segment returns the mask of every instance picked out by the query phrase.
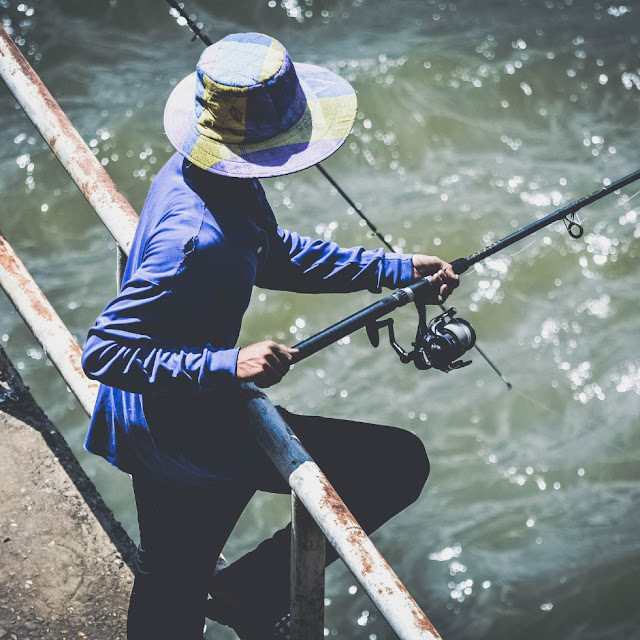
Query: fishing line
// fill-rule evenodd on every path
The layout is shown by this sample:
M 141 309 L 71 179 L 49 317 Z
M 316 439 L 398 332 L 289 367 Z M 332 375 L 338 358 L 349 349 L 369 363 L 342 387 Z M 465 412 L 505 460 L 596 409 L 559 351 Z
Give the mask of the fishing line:
M 555 415 L 559 415 L 559 412 L 548 407 L 531 397 L 526 395 L 520 391 L 516 389 L 515 393 L 524 399 L 528 401 L 542 409 L 550 413 Z
M 611 443 L 606 440 L 604 435 L 603 435 L 598 432 L 594 431 L 589 434 L 595 437 L 598 441 L 606 447 L 608 447 L 622 454 L 628 458 L 628 459 L 636 462 L 640 462 L 640 457 L 634 455 L 628 451 Z
M 600 444 L 617 452 L 622 454 L 630 460 L 640 462 L 640 457 L 634 455 L 628 451 L 608 441 L 604 435 L 597 431 L 590 430 L 586 430 L 586 435 L 590 436 L 597 440 Z M 557 410 L 551 409 L 535 399 L 523 393 L 516 388 L 514 393 L 541 409 L 553 415 L 557 416 L 562 414 Z M 575 436 L 565 438 L 564 443 L 575 442 Z
M 619 203 L 616 207 L 617 208 L 623 205 L 628 203 L 631 199 L 635 198 L 636 196 L 640 194 L 640 190 L 633 195 L 634 196 L 629 197 L 623 201 Z
M 174 11 L 178 13 L 189 27 L 194 34 L 192 41 L 199 37 L 206 46 L 211 46 L 213 43 L 206 33 L 202 32 L 202 23 L 196 23 L 186 12 L 183 7 L 183 3 L 179 3 L 174 0 L 167 0 L 168 3 Z M 177 17 L 172 13 L 172 17 Z
M 524 251 L 537 242 L 539 241 L 535 240 L 532 240 L 531 242 L 520 250 L 514 253 L 510 254 L 509 255 L 510 258 L 516 256 Z
M 518 251 L 509 255 L 510 258 L 518 255 L 526 250 L 534 244 L 541 241 L 535 239 Z M 576 213 L 575 217 L 575 221 L 578 225 L 582 226 L 584 222 L 588 219 L 588 215 L 581 219 Z
M 320 163 L 314 165 L 353 209 L 375 235 L 391 252 L 395 251 L 389 242 L 381 234 L 377 228 L 373 223 L 361 210 L 356 204 L 336 182 L 324 168 L 323 168 Z

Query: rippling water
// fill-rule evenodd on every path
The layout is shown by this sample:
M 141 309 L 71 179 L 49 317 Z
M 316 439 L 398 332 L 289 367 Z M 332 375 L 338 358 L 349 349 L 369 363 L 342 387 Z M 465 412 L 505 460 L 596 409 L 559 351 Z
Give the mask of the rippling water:
M 637 591 L 640 578 L 640 266 L 640 183 L 583 210 L 584 238 L 573 240 L 560 222 L 481 264 L 465 276 L 452 302 L 477 331 L 480 344 L 514 384 L 511 392 L 475 352 L 473 366 L 447 375 L 403 367 L 389 348 L 372 349 L 359 333 L 299 364 L 270 397 L 293 410 L 397 424 L 417 432 L 430 452 L 433 473 L 420 500 L 375 535 L 375 541 L 444 638 L 626 639 L 640 637 Z M 282 39 L 294 59 L 330 66 L 358 89 L 359 112 L 352 138 L 325 166 L 399 250 L 436 253 L 450 260 L 472 253 L 521 226 L 640 167 L 640 4 L 574 1 L 455 1 L 296 0 L 211 3 L 187 2 L 215 39 L 235 30 L 261 30 Z M 0 16 L 58 101 L 136 210 L 140 210 L 151 180 L 171 151 L 161 129 L 162 106 L 173 85 L 192 69 L 201 50 L 161 1 L 0 0 Z M 0 150 L 1 228 L 79 341 L 114 292 L 114 243 L 3 85 L 0 89 Z M 127 478 L 81 450 L 87 419 L 6 299 L 1 299 L 0 339 L 44 408 L 62 430 L 112 508 L 135 538 L 135 515 Z M 347 244 L 376 245 L 371 235 L 317 171 L 264 182 L 282 225 Z M 270 336 L 293 344 L 371 302 L 372 295 L 310 297 L 257 291 L 240 337 L 244 344 Z M 326 630 L 328 637 L 379 640 L 395 637 L 343 566 L 328 570 Z M 259 496 L 241 521 L 227 552 L 233 559 L 288 518 L 288 499 Z M 408 346 L 416 325 L 413 311 L 395 313 L 399 339 Z M 233 638 L 233 634 L 212 624 L 208 638 Z

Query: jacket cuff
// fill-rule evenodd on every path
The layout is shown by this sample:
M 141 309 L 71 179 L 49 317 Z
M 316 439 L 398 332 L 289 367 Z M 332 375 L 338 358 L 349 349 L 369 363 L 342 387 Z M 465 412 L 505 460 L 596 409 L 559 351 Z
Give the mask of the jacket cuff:
M 384 259 L 382 285 L 391 288 L 396 288 L 406 286 L 412 282 L 413 271 L 412 254 L 386 253 Z
M 212 387 L 223 380 L 233 379 L 236 375 L 237 363 L 239 348 L 230 349 L 209 350 L 207 360 L 207 369 L 206 374 L 200 382 L 200 388 L 207 388 Z

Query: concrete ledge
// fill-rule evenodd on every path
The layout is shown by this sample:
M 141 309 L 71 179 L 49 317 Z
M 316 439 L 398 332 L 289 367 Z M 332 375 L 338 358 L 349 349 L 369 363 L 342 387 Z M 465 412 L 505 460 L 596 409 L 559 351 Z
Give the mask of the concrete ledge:
M 133 579 L 131 569 L 135 549 L 132 542 L 106 506 L 61 435 L 37 405 L 4 352 L 0 347 L 0 640 L 79 639 L 125 640 L 126 612 Z

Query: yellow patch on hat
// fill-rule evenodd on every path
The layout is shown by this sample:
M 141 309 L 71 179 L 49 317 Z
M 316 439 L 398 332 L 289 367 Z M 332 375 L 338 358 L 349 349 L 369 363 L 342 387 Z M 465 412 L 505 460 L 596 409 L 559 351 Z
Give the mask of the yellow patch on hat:
M 259 78 L 259 82 L 263 82 L 271 78 L 279 72 L 284 62 L 284 53 L 281 46 L 277 41 L 273 40 L 267 52 Z
M 197 166 L 204 169 L 207 169 L 224 160 L 231 158 L 234 154 L 230 149 L 223 145 L 211 146 L 211 139 L 201 135 L 198 138 L 189 156 L 190 160 Z
M 349 115 L 344 116 L 346 110 L 348 114 L 350 109 L 356 110 L 356 98 L 355 93 L 338 98 L 323 98 L 316 100 L 309 101 L 308 105 L 311 111 L 314 125 L 311 141 L 315 141 L 325 139 L 333 139 L 346 138 L 352 130 L 353 120 Z
M 198 120 L 198 128 L 200 133 L 212 139 L 221 141 L 227 144 L 241 144 L 245 138 L 247 90 L 243 87 L 235 87 L 223 86 L 204 76 L 203 81 L 204 89 L 202 103 L 208 105 L 203 110 Z

